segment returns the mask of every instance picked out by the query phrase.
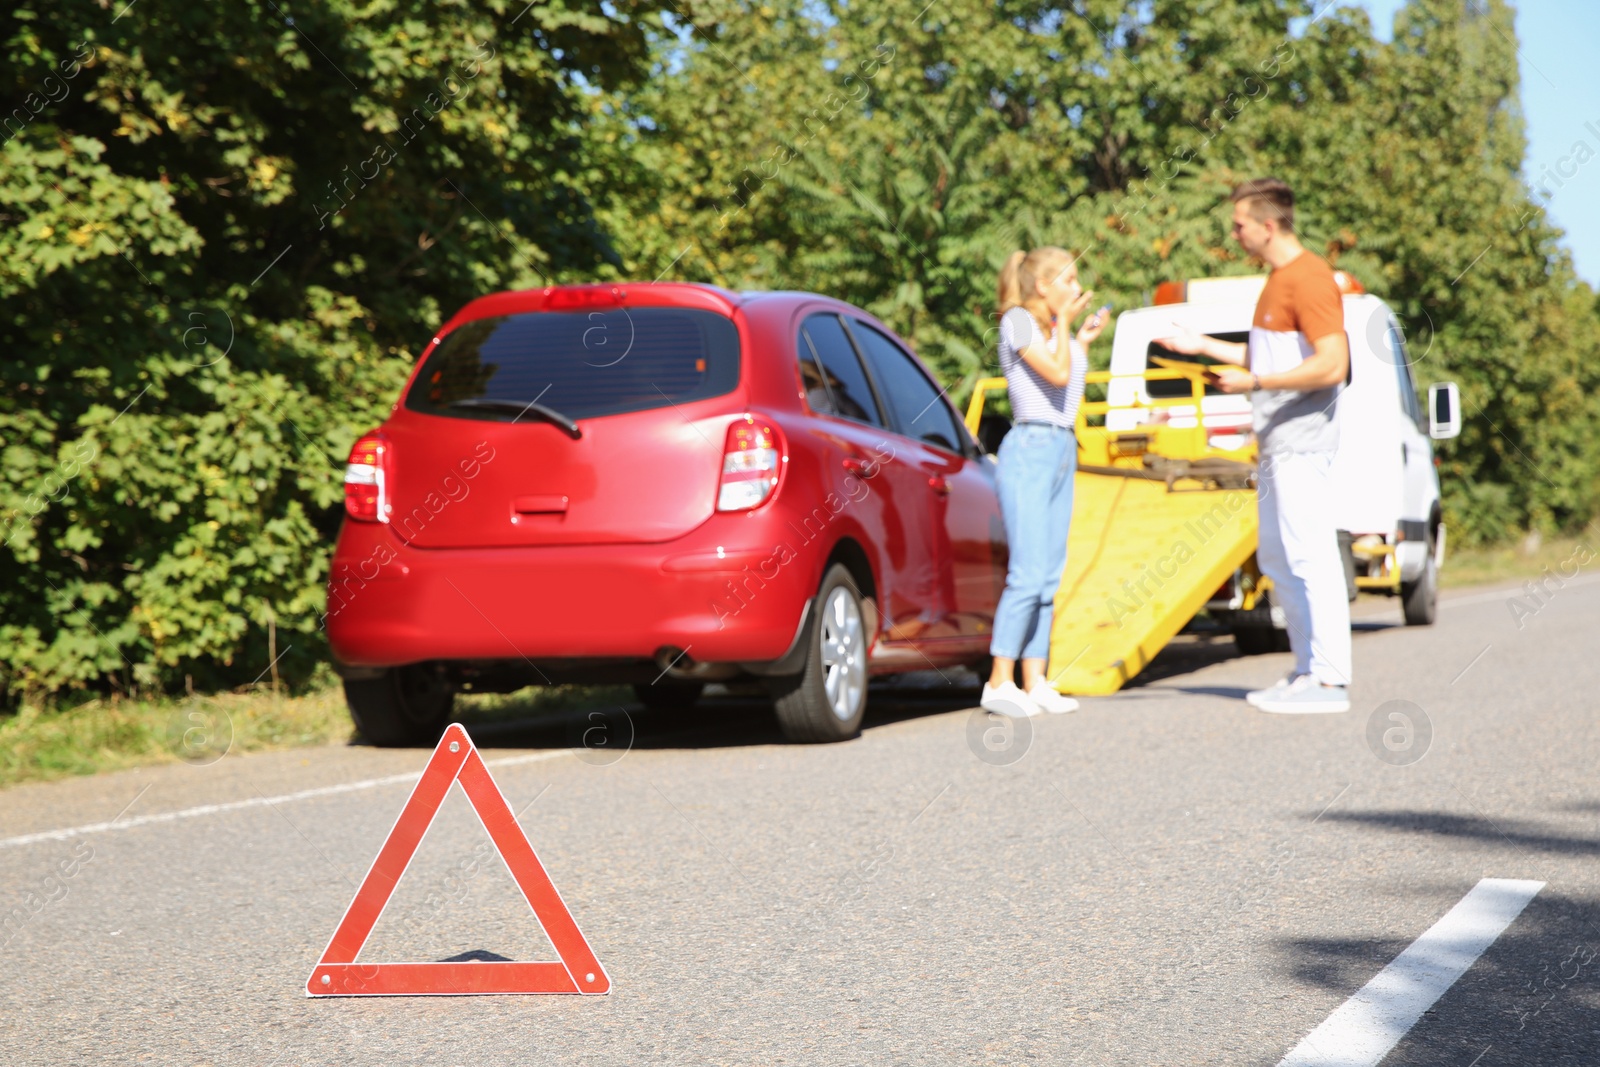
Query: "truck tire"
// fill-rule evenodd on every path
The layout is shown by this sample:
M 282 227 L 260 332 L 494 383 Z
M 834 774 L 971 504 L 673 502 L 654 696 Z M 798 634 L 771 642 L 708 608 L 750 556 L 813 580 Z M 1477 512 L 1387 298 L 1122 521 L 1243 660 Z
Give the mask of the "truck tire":
M 1276 627 L 1272 620 L 1272 601 L 1271 592 L 1263 593 L 1255 607 L 1249 611 L 1234 611 L 1230 623 L 1236 645 L 1240 655 L 1249 656 L 1289 651 L 1291 647 L 1287 630 Z
M 1353 548 L 1354 537 L 1349 531 L 1339 530 L 1337 534 L 1345 578 L 1348 601 L 1353 603 L 1357 599 L 1359 591 L 1356 582 L 1356 564 Z
M 1236 628 L 1233 633 L 1235 643 L 1240 654 L 1246 656 L 1261 655 L 1291 650 L 1288 632 L 1274 627 L 1248 626 Z
M 1432 625 L 1435 621 L 1437 613 L 1438 568 L 1436 558 L 1430 542 L 1428 555 L 1422 573 L 1416 582 L 1402 584 L 1401 590 L 1405 623 L 1410 626 Z
M 387 669 L 376 679 L 345 680 L 343 686 L 351 716 L 361 736 L 376 747 L 395 747 L 434 744 L 449 721 L 453 708 L 454 692 L 441 678 L 421 665 Z
M 844 741 L 858 736 L 867 701 L 867 654 L 871 636 L 866 630 L 859 592 L 847 567 L 835 563 L 824 576 L 807 626 L 804 666 L 799 674 L 768 678 L 768 686 L 782 733 L 791 741 L 809 743 Z

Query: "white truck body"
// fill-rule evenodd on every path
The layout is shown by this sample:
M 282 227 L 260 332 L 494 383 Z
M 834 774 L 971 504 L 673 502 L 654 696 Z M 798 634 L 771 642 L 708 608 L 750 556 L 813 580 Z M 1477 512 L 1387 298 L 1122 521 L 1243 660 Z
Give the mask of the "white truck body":
M 1398 319 L 1380 298 L 1364 294 L 1344 296 L 1346 331 L 1350 344 L 1352 374 L 1338 401 L 1339 443 L 1333 474 L 1337 527 L 1370 544 L 1375 536 L 1393 548 L 1402 583 L 1414 583 L 1443 562 L 1444 533 L 1431 437 L 1453 436 L 1453 430 L 1432 428 L 1417 391 L 1411 365 L 1418 356 L 1409 351 Z M 1184 327 L 1228 341 L 1245 341 L 1263 279 L 1228 279 L 1238 283 L 1216 292 L 1216 299 L 1132 309 L 1118 317 L 1110 365 L 1113 375 L 1138 375 L 1152 367 L 1151 354 L 1188 359 L 1159 349 L 1153 342 Z M 1251 403 L 1249 395 L 1230 395 L 1208 388 L 1200 413 L 1213 448 L 1241 448 L 1250 441 Z M 1106 399 L 1113 405 L 1149 403 L 1152 391 L 1170 396 L 1188 395 L 1189 382 L 1161 383 L 1130 377 L 1110 382 Z M 1106 418 L 1109 430 L 1132 430 L 1151 413 L 1136 410 L 1111 412 Z M 1169 409 L 1171 426 L 1195 425 L 1193 405 Z

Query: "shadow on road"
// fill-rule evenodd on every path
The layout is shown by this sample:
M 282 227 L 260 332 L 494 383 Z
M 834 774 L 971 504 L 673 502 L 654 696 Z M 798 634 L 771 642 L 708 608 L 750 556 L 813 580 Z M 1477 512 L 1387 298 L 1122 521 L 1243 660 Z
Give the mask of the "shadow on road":
M 1389 1054 L 1382 1063 L 1422 1067 L 1527 1067 L 1586 1067 L 1600 1061 L 1600 935 L 1595 922 L 1597 901 L 1564 895 L 1547 887 Z M 1286 978 L 1347 996 L 1354 993 L 1398 956 L 1410 940 L 1307 937 L 1278 942 Z M 1427 917 L 1427 926 L 1441 916 Z
M 500 716 L 483 722 L 466 715 L 462 720 L 476 744 L 483 748 L 575 749 L 599 761 L 611 753 L 631 749 L 693 749 L 785 744 L 769 700 L 754 694 L 704 696 L 693 708 L 684 710 L 651 710 L 633 702 L 601 704 L 556 712 L 542 712 L 522 718 Z M 936 676 L 922 686 L 894 678 L 871 687 L 864 732 L 903 721 L 971 709 L 977 702 L 977 684 L 969 673 L 948 671 L 943 680 Z
M 485 949 L 474 949 L 437 961 L 446 963 L 459 962 L 515 962 L 510 958 Z
M 483 717 L 469 712 L 460 718 L 477 744 L 486 748 L 581 749 L 655 749 L 732 747 L 786 743 L 777 726 L 770 702 L 753 686 L 720 695 L 708 695 L 689 710 L 653 710 L 623 698 L 555 710 L 529 708 L 527 715 L 501 710 Z M 965 668 L 949 668 L 883 678 L 872 684 L 864 732 L 912 719 L 970 710 L 976 706 L 982 681 Z M 1222 686 L 1174 687 L 1151 685 L 1240 657 L 1232 636 L 1201 618 L 1195 628 L 1174 638 L 1122 692 L 1145 689 L 1242 699 L 1248 689 Z M 1398 625 L 1390 622 L 1362 620 L 1352 626 L 1359 633 L 1384 631 Z
M 1327 820 L 1374 827 L 1386 830 L 1419 833 L 1434 836 L 1469 839 L 1483 843 L 1576 856 L 1600 856 L 1600 840 L 1550 832 L 1528 822 L 1507 820 L 1493 821 L 1484 818 L 1443 813 L 1400 810 L 1396 811 L 1331 813 L 1322 817 Z

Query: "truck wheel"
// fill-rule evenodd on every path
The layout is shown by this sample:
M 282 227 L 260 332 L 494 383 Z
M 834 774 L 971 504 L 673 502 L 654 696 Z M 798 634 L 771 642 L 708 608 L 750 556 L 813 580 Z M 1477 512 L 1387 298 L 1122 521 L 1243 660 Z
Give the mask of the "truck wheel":
M 867 655 L 870 637 L 866 630 L 859 592 L 847 568 L 837 563 L 825 574 L 808 627 L 805 666 L 798 675 L 769 678 L 768 684 L 781 730 L 789 740 L 800 742 L 834 742 L 854 738 L 859 732 L 867 701 Z
M 1247 656 L 1267 654 L 1291 650 L 1288 631 L 1274 626 L 1272 618 L 1272 598 L 1269 592 L 1263 594 L 1255 607 L 1249 611 L 1232 611 L 1231 627 L 1239 654 Z
M 1401 590 L 1405 623 L 1412 626 L 1431 625 L 1435 622 L 1437 611 L 1437 591 L 1438 579 L 1436 559 L 1430 543 L 1429 551 L 1422 573 L 1416 582 L 1402 584 Z
M 696 704 L 702 695 L 704 687 L 703 683 L 671 681 L 665 680 L 651 684 L 634 684 L 633 689 L 637 700 L 648 709 L 666 711 L 688 710 Z
M 1234 639 L 1239 653 L 1246 656 L 1261 655 L 1291 650 L 1288 632 L 1271 627 L 1250 626 L 1236 628 L 1233 633 Z
M 374 745 L 384 747 L 430 745 L 436 742 L 449 720 L 453 709 L 454 693 L 445 681 L 421 665 L 387 669 L 379 679 L 344 680 L 343 686 L 351 716 L 361 736 Z
M 1353 548 L 1354 538 L 1350 531 L 1338 530 L 1337 535 L 1344 573 L 1348 600 L 1353 603 L 1357 600 L 1359 592 L 1356 582 L 1357 570 Z

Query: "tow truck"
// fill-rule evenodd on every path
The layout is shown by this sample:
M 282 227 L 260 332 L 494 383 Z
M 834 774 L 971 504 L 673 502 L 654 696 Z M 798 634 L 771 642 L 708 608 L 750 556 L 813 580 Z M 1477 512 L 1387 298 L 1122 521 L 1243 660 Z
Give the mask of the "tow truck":
M 1066 567 L 1055 599 L 1048 671 L 1058 692 L 1082 695 L 1112 694 L 1130 681 L 1201 611 L 1231 632 L 1242 655 L 1288 650 L 1284 618 L 1255 559 L 1258 536 L 1255 490 L 1258 456 L 1248 395 L 1226 395 L 1204 380 L 1209 358 L 1172 353 L 1156 342 L 1183 326 L 1230 342 L 1246 342 L 1265 275 L 1161 283 L 1150 306 L 1124 312 L 1117 319 L 1109 370 L 1088 373 L 1086 385 L 1104 399 L 1084 399 L 1077 416 L 1078 467 Z M 1428 353 L 1414 354 L 1391 307 L 1339 270 L 1352 367 L 1335 409 L 1341 438 L 1333 469 L 1336 516 L 1350 599 L 1363 590 L 1399 598 L 1407 625 L 1432 624 L 1446 541 L 1433 441 L 1456 437 L 1460 428 L 1458 387 L 1447 381 L 1429 385 L 1426 410 L 1420 402 L 1412 365 Z M 1005 392 L 1003 376 L 978 380 L 965 417 L 970 430 L 994 452 L 1008 424 L 1001 415 L 985 415 L 986 398 Z

